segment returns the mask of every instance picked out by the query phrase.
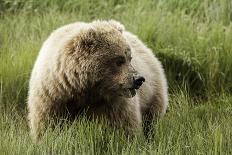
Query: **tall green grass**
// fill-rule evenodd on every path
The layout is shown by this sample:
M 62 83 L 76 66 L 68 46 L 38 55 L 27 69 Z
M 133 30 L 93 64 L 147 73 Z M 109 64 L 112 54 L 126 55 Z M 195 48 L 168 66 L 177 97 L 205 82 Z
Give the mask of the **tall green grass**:
M 30 138 L 26 120 L 25 113 L 19 113 L 16 109 L 11 109 L 12 113 L 6 111 L 1 114 L 0 123 L 0 154 L 129 154 L 185 154 L 231 154 L 232 152 L 231 146 L 232 140 L 232 130 L 230 130 L 232 123 L 231 117 L 232 115 L 232 98 L 227 96 L 223 96 L 216 100 L 212 100 L 198 106 L 197 107 L 192 99 L 185 95 L 185 92 L 180 92 L 175 95 L 171 95 L 171 102 L 170 111 L 162 120 L 158 120 L 157 124 L 154 125 L 155 131 L 155 136 L 149 141 L 145 139 L 141 134 L 132 139 L 126 139 L 121 132 L 114 132 L 106 126 L 83 119 L 77 120 L 71 124 L 66 124 L 52 131 L 48 130 L 38 144 L 33 144 Z
M 232 87 L 232 12 L 232 0 L 156 0 L 131 0 L 127 1 L 123 0 L 85 0 L 38 0 L 0 0 L 0 120 L 0 154 L 82 154 L 86 153 L 91 154 L 136 154 L 140 153 L 145 154 L 153 153 L 160 154 L 232 154 L 230 147 L 232 134 L 230 128 L 232 124 L 231 119 L 232 101 L 231 97 Z M 164 65 L 169 85 L 171 111 L 161 120 L 157 122 L 155 136 L 149 143 L 143 136 L 139 136 L 134 140 L 130 141 L 122 137 L 120 133 L 115 133 L 103 126 L 83 120 L 77 120 L 74 124 L 65 126 L 63 130 L 48 131 L 46 135 L 39 146 L 31 143 L 27 123 L 26 101 L 29 76 L 34 62 L 42 43 L 54 29 L 66 24 L 77 21 L 91 21 L 95 19 L 113 19 L 118 20 L 124 24 L 127 30 L 134 33 L 151 48 Z

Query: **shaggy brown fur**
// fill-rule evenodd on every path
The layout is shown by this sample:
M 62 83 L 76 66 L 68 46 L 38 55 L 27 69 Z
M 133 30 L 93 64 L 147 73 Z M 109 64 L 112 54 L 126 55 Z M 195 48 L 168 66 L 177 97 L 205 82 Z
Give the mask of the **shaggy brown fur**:
M 30 81 L 28 103 L 30 127 L 34 140 L 38 140 L 46 127 L 46 123 L 52 120 L 58 120 L 67 114 L 72 117 L 78 115 L 80 109 L 85 109 L 87 117 L 92 118 L 105 117 L 114 128 L 122 128 L 129 134 L 141 129 L 142 125 L 142 118 L 149 114 L 150 120 L 157 114 L 164 114 L 168 105 L 167 88 L 166 79 L 161 64 L 149 49 L 134 35 L 124 30 L 124 26 L 117 22 L 112 21 L 95 21 L 91 23 L 76 23 L 64 26 L 53 32 L 44 43 L 34 66 L 31 76 Z M 135 96 L 134 79 L 138 74 L 143 75 L 147 81 L 137 90 L 137 94 Z

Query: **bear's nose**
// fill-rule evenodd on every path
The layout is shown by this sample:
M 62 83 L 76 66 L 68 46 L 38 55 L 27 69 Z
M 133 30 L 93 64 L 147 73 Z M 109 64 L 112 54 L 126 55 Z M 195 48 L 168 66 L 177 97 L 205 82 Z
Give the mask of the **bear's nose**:
M 134 82 L 134 87 L 135 89 L 139 89 L 139 88 L 143 83 L 144 81 L 145 83 L 145 78 L 142 76 L 136 76 L 135 75 L 134 80 L 133 84 Z

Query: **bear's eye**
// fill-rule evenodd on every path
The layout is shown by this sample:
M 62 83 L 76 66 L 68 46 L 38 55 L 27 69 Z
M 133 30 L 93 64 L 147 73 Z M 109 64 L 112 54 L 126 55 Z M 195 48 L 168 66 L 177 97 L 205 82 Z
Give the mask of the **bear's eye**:
M 124 57 L 118 57 L 116 60 L 116 64 L 119 68 L 121 66 L 126 62 Z

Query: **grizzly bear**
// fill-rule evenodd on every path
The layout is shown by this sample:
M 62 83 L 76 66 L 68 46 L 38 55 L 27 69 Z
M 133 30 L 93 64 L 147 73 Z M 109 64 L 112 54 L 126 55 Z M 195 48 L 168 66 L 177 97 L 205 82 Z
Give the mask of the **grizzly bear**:
M 54 31 L 43 44 L 33 68 L 30 78 L 28 100 L 29 122 L 32 136 L 34 140 L 38 140 L 47 126 L 46 124 L 52 120 L 59 120 L 65 116 L 71 120 L 80 114 L 80 111 L 84 109 L 86 117 L 90 119 L 105 118 L 114 129 L 121 128 L 128 134 L 132 134 L 136 131 L 141 131 L 144 122 L 150 122 L 157 116 L 163 116 L 166 111 L 168 103 L 167 83 L 161 63 L 155 56 L 152 51 L 148 48 L 134 35 L 126 30 L 122 24 L 114 20 L 104 21 L 99 20 L 88 23 L 78 22 L 61 27 Z

